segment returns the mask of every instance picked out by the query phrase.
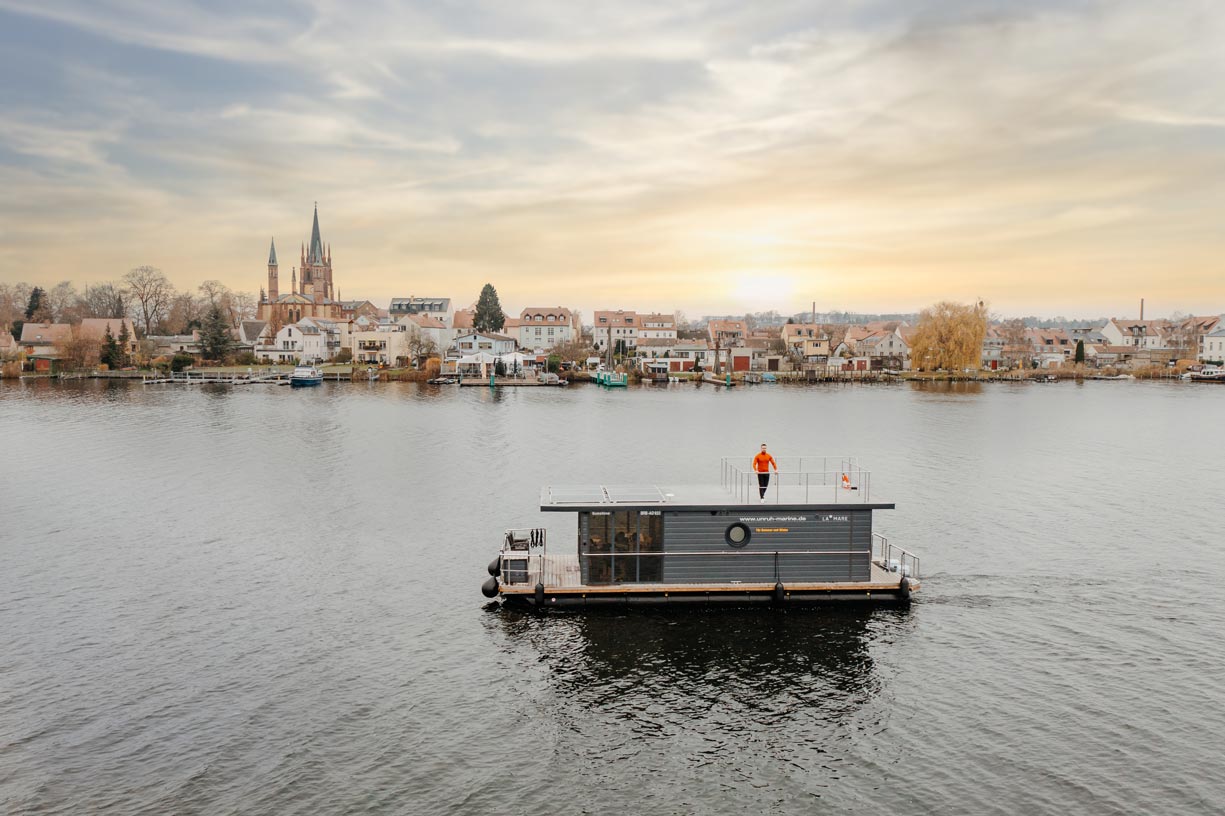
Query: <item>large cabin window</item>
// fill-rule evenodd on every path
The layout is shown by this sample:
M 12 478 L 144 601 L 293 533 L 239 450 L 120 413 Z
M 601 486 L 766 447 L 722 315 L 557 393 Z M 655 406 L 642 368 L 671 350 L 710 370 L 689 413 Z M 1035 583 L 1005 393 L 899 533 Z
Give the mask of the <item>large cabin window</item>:
M 580 536 L 579 546 L 583 582 L 590 584 L 659 581 L 662 577 L 662 556 L 663 542 L 663 517 L 656 511 L 621 510 L 609 512 L 588 512 L 580 514 L 579 532 Z

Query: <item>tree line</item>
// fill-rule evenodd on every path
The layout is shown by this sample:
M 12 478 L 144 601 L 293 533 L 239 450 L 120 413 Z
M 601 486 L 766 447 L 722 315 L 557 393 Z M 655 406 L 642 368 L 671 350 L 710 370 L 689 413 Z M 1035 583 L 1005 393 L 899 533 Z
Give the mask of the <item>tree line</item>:
M 140 266 L 131 270 L 118 280 L 86 285 L 81 291 L 69 280 L 47 288 L 22 282 L 12 284 L 0 282 L 0 322 L 9 328 L 15 339 L 19 339 L 25 322 L 78 324 L 85 318 L 130 318 L 143 335 L 165 335 L 184 334 L 221 322 L 235 329 L 241 321 L 255 317 L 257 304 L 253 294 L 232 290 L 217 280 L 207 280 L 193 289 L 178 290 L 160 269 L 150 266 Z

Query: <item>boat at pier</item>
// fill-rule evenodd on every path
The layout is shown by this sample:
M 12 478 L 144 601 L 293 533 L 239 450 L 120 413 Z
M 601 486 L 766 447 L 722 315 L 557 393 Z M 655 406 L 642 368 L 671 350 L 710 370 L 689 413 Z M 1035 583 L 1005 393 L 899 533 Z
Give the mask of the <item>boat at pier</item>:
M 323 380 L 323 374 L 322 370 L 313 366 L 296 366 L 290 377 L 290 383 L 291 387 L 303 387 L 320 385 Z
M 874 529 L 873 511 L 894 509 L 895 504 L 871 497 L 871 474 L 854 458 L 825 456 L 781 461 L 762 498 L 756 473 L 750 469 L 748 457 L 723 458 L 718 485 L 547 486 L 541 490 L 540 512 L 572 514 L 576 524 L 552 546 L 546 526 L 508 530 L 482 589 L 484 596 L 536 608 L 653 604 L 792 604 L 838 602 L 906 603 L 920 587 L 920 560 Z
M 1198 371 L 1193 371 L 1189 373 L 1189 379 L 1194 382 L 1208 382 L 1225 383 L 1225 369 L 1214 365 L 1208 365 L 1203 367 Z

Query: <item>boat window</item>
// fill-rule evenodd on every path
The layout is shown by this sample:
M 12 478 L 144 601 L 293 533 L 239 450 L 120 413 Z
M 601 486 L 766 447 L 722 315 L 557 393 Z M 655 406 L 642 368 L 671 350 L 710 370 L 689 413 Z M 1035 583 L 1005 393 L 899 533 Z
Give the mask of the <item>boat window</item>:
M 663 520 L 660 514 L 628 510 L 611 512 L 585 512 L 580 514 L 580 552 L 585 583 L 658 581 L 662 579 L 662 558 L 663 542 Z

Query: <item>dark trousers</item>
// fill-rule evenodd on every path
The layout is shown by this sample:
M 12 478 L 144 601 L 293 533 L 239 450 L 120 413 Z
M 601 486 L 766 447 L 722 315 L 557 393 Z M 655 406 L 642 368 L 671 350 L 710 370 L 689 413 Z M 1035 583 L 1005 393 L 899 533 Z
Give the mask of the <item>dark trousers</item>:
M 760 498 L 765 498 L 770 478 L 770 474 L 767 472 L 757 474 L 759 487 Z

